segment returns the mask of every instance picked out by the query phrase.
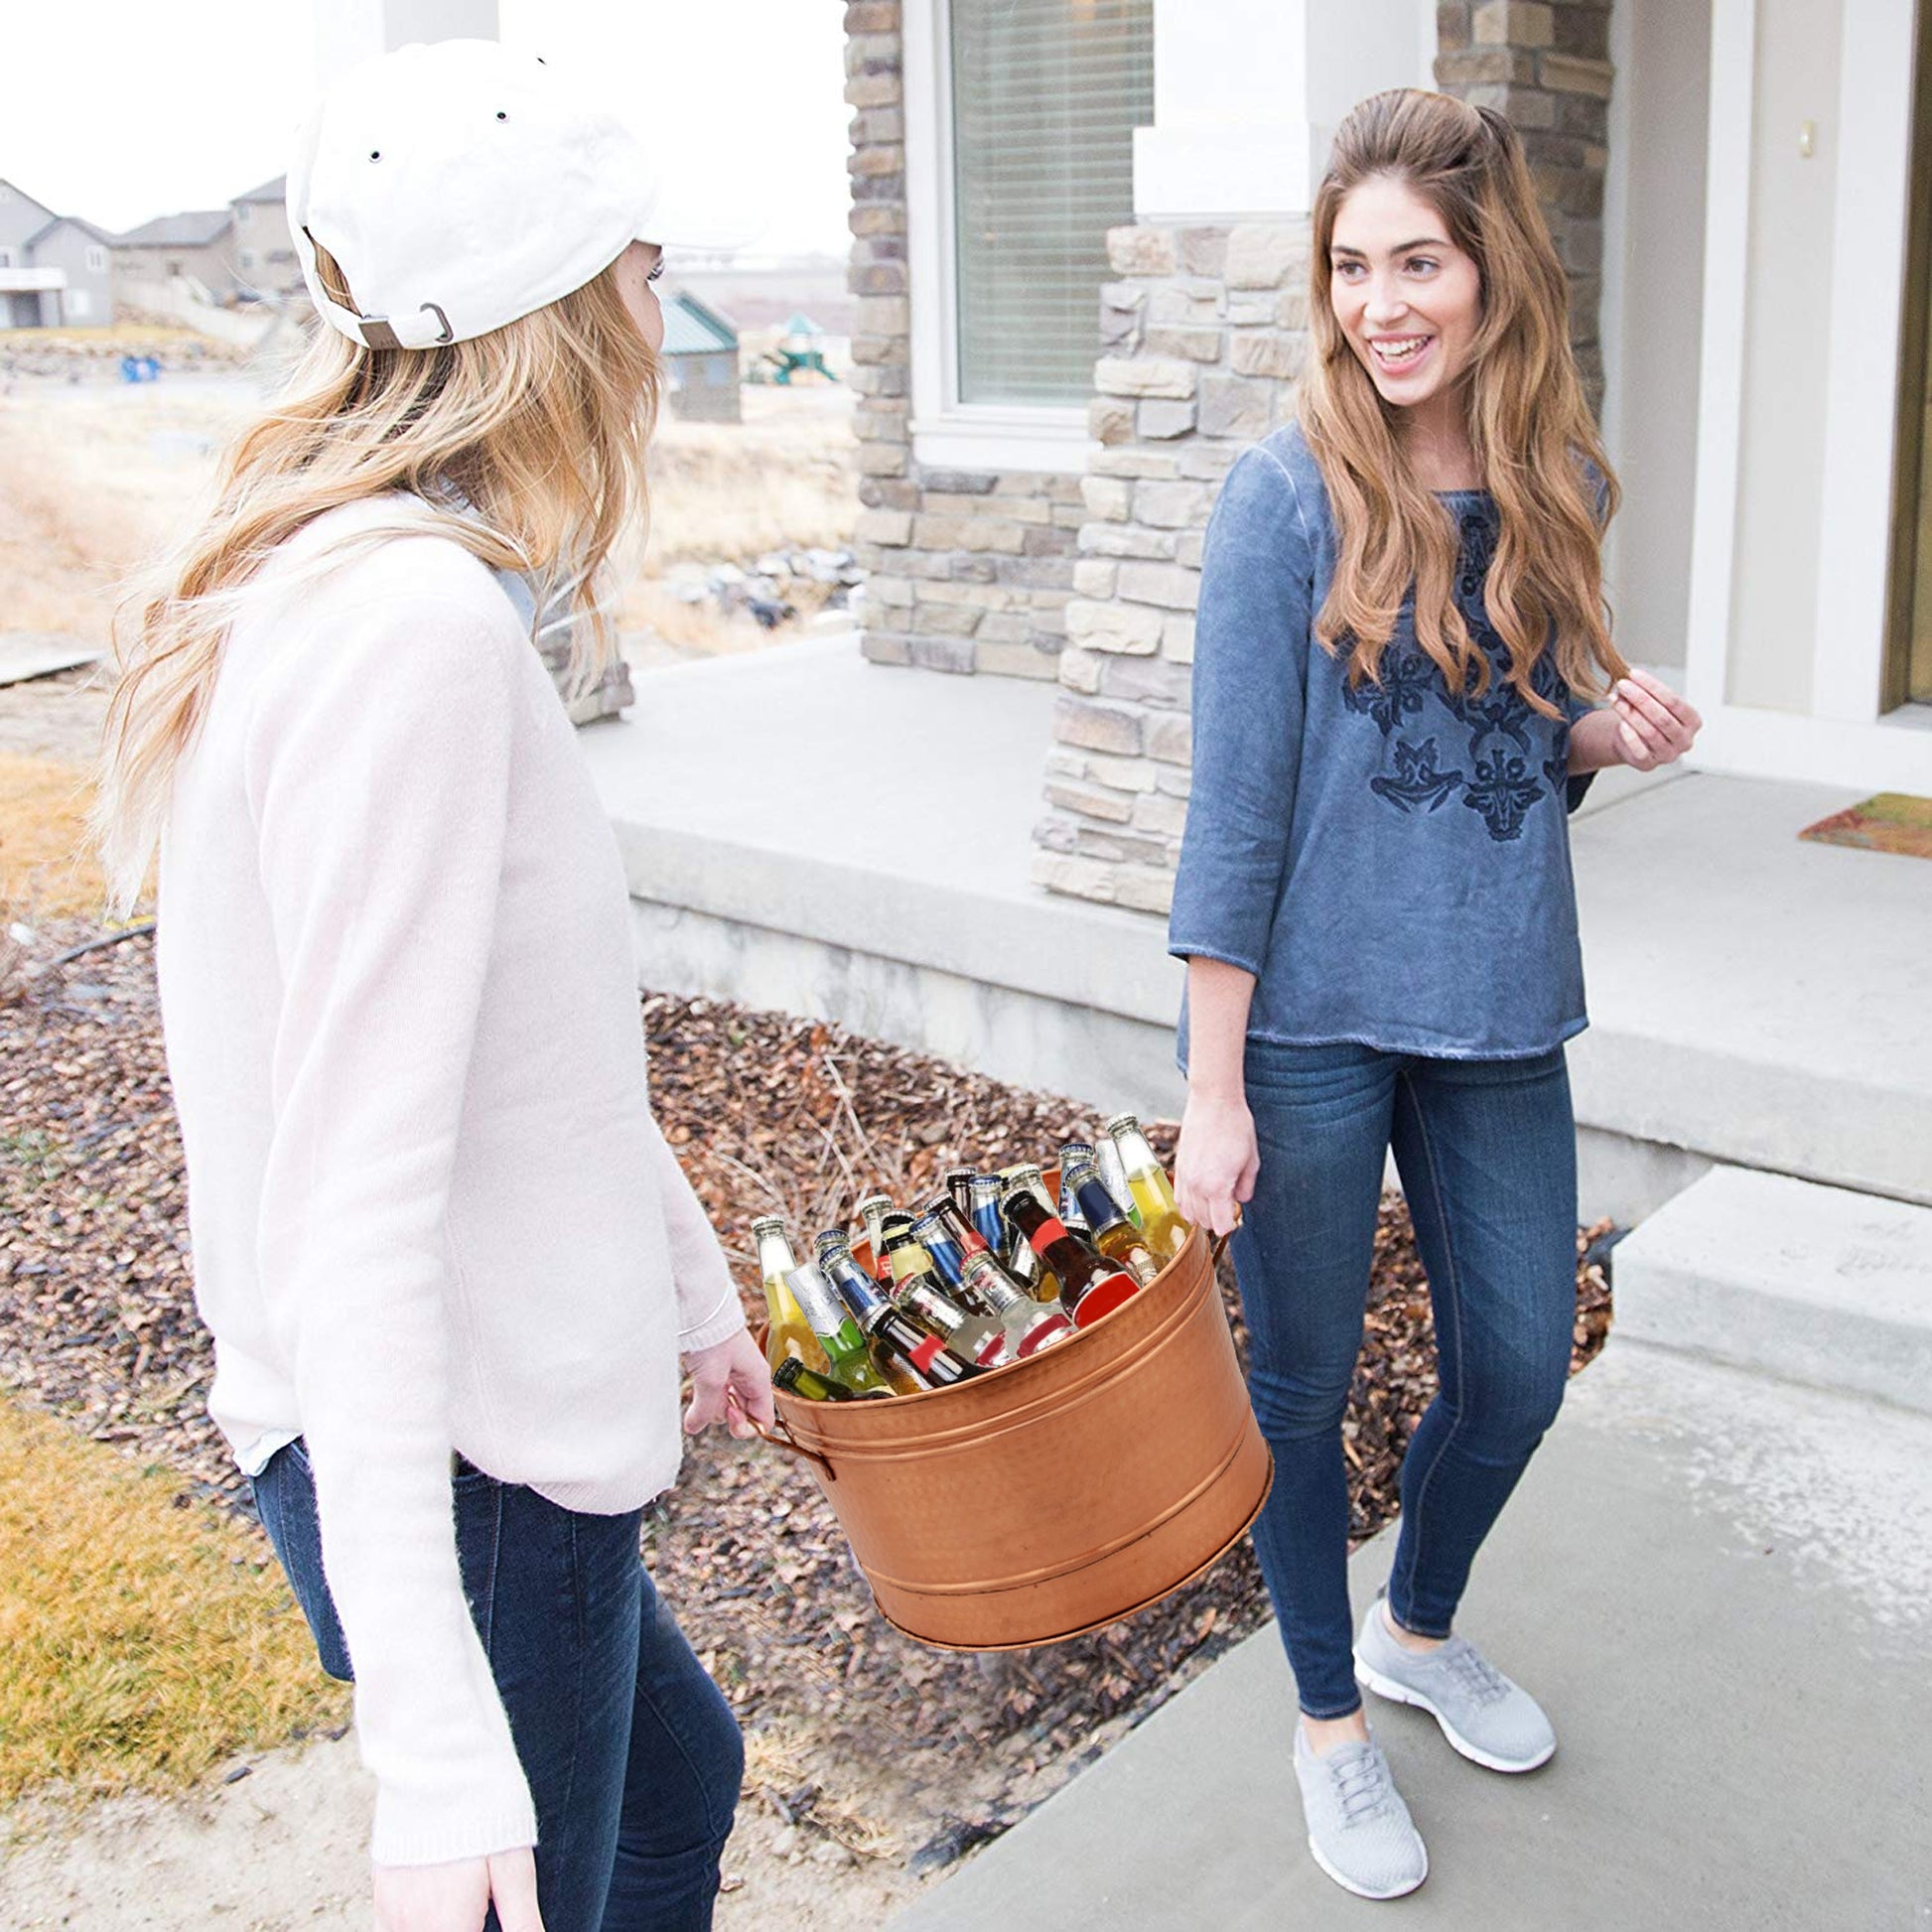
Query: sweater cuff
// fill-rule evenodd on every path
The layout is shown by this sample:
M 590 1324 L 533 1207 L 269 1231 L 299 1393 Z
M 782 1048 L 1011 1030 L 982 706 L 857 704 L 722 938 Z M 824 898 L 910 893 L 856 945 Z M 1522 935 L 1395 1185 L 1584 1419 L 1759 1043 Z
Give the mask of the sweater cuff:
M 689 1354 L 721 1343 L 749 1325 L 735 1284 L 731 1284 L 723 1303 L 698 1325 L 680 1331 L 679 1348 L 681 1354 Z
M 533 1807 L 524 1781 L 519 1773 L 516 1793 L 504 1790 L 486 1795 L 481 1805 L 467 1799 L 460 1809 L 455 1801 L 434 1801 L 377 1789 L 370 1851 L 373 1863 L 384 1865 L 427 1865 L 475 1859 L 537 1845 L 538 1837 Z

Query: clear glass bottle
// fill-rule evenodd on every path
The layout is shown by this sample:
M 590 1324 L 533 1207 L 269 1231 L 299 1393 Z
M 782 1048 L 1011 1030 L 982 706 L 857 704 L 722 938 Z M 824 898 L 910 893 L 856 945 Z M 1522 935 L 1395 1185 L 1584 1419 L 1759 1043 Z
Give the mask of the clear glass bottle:
M 818 1373 L 830 1373 L 830 1359 L 785 1280 L 796 1264 L 781 1215 L 756 1218 L 751 1228 L 758 1248 L 759 1272 L 767 1309 L 766 1357 L 773 1370 L 789 1355 L 796 1355 Z
M 1170 1178 L 1150 1147 L 1135 1115 L 1122 1113 L 1109 1120 L 1106 1130 L 1118 1148 L 1133 1196 L 1141 1211 L 1141 1227 L 1151 1246 L 1164 1262 L 1176 1257 L 1192 1230 L 1178 1211 Z

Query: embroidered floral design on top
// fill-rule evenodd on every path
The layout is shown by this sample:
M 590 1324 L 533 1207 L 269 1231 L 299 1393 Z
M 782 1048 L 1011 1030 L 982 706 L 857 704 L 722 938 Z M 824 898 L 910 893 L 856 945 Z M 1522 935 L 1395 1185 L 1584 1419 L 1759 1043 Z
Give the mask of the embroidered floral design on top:
M 1402 813 L 1434 813 L 1460 785 L 1463 804 L 1479 813 L 1490 836 L 1500 843 L 1519 838 L 1529 810 L 1545 796 L 1566 797 L 1569 725 L 1544 718 L 1507 679 L 1509 652 L 1488 619 L 1483 590 L 1496 543 L 1493 511 L 1485 506 L 1459 512 L 1460 549 L 1455 579 L 1456 600 L 1472 637 L 1488 661 L 1491 682 L 1481 696 L 1468 689 L 1451 694 L 1445 689 L 1440 671 L 1410 635 L 1393 639 L 1384 654 L 1378 683 L 1342 684 L 1346 707 L 1373 720 L 1384 736 L 1395 769 L 1370 779 L 1370 789 Z M 1467 732 L 1472 776 L 1459 768 L 1438 769 L 1438 738 L 1393 737 L 1399 725 L 1434 704 Z M 1567 692 L 1553 658 L 1547 652 L 1537 660 L 1531 683 L 1539 696 L 1563 709 Z M 1553 733 L 1552 755 L 1539 759 L 1538 733 Z
M 1419 746 L 1398 739 L 1394 749 L 1397 771 L 1394 778 L 1384 775 L 1371 779 L 1371 789 L 1405 811 L 1422 808 L 1433 811 L 1441 806 L 1464 777 L 1459 769 L 1441 771 L 1436 768 L 1437 741 L 1432 737 Z
M 1417 648 L 1400 655 L 1394 648 L 1385 652 L 1377 681 L 1356 683 L 1344 676 L 1343 695 L 1347 708 L 1372 718 L 1386 739 L 1407 715 L 1421 713 L 1432 686 L 1441 682 L 1433 662 Z

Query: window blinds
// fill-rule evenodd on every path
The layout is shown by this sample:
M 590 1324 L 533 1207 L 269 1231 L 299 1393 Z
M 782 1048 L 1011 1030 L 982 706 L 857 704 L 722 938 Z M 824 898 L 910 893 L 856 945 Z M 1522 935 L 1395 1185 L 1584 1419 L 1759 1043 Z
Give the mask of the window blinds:
M 1098 345 L 1098 288 L 1107 275 L 1105 231 L 1132 219 L 1132 131 L 1153 117 L 1153 0 L 950 0 L 958 398 L 967 404 L 1079 405 L 1089 397 Z

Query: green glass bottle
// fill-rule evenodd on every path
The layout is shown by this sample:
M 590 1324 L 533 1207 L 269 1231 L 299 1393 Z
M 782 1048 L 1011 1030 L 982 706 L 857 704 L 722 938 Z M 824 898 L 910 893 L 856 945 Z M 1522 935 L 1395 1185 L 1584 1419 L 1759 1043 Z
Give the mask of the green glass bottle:
M 852 1392 L 841 1384 L 807 1367 L 795 1356 L 788 1356 L 772 1373 L 773 1386 L 812 1401 L 851 1401 L 857 1399 Z
M 816 1262 L 799 1265 L 788 1273 L 785 1281 L 829 1357 L 831 1376 L 857 1396 L 893 1395 L 895 1391 L 874 1362 L 865 1337 L 823 1270 Z

